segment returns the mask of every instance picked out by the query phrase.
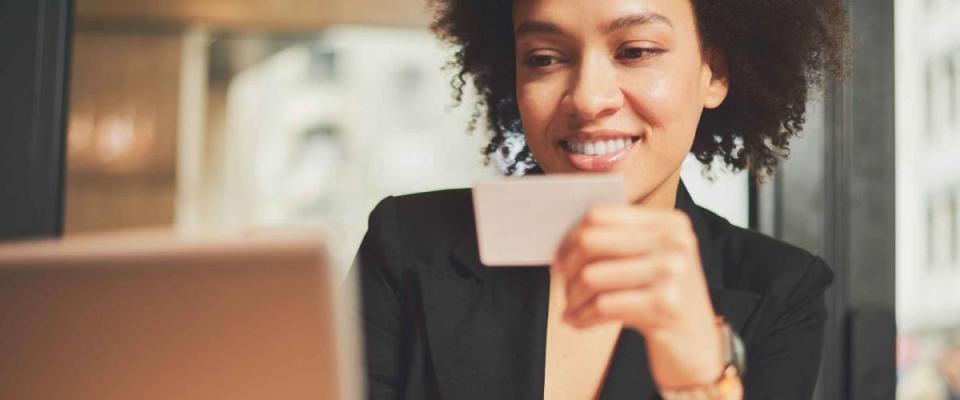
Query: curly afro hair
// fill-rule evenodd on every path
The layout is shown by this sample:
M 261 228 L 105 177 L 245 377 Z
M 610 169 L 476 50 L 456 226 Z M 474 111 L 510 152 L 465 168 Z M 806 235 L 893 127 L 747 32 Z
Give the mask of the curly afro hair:
M 748 169 L 760 180 L 772 175 L 777 164 L 789 154 L 789 141 L 802 129 L 809 92 L 829 74 L 839 79 L 844 77 L 848 30 L 847 17 L 840 0 L 691 0 L 702 48 L 718 52 L 726 59 L 730 87 L 727 97 L 718 108 L 703 110 L 691 151 L 707 169 L 716 156 L 734 171 Z M 480 97 L 469 130 L 475 132 L 478 120 L 485 114 L 488 129 L 492 131 L 490 142 L 483 148 L 484 163 L 488 165 L 492 155 L 499 151 L 508 163 L 506 174 L 527 172 L 542 173 L 525 144 L 519 152 L 511 152 L 508 139 L 522 136 L 522 127 L 516 102 L 515 81 L 515 43 L 512 24 L 512 0 L 429 0 L 436 12 L 431 28 L 440 39 L 458 49 L 448 66 L 458 70 L 452 82 L 456 103 L 461 103 L 468 76 Z

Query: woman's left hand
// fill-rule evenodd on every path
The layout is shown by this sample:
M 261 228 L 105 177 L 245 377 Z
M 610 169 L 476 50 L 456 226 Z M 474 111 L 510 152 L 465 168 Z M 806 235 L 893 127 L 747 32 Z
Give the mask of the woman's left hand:
M 652 376 L 660 388 L 673 388 L 715 381 L 722 374 L 724 359 L 721 331 L 717 325 L 700 259 L 697 239 L 689 218 L 683 211 L 646 208 L 634 205 L 616 206 L 594 206 L 568 233 L 557 251 L 551 266 L 552 273 L 560 273 L 566 280 L 567 307 L 563 318 L 578 329 L 616 320 L 644 335 Z

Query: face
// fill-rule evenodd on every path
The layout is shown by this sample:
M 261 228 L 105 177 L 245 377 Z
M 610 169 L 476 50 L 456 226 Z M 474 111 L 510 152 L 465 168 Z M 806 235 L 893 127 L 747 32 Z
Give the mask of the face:
M 726 95 L 728 87 L 721 58 L 701 50 L 692 3 L 680 0 L 514 0 L 513 25 L 516 39 L 517 93 L 518 105 L 527 143 L 539 165 L 547 173 L 616 173 L 624 176 L 630 201 L 673 208 L 681 163 L 690 150 L 702 110 L 719 106 Z

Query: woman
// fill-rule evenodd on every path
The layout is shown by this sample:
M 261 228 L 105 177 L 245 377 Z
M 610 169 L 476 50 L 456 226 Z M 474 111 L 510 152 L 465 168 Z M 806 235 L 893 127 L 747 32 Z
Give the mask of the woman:
M 503 152 L 510 133 L 521 133 L 526 144 L 509 169 L 527 168 L 533 173 L 616 173 L 624 176 L 631 205 L 595 207 L 567 235 L 548 268 L 485 268 L 478 259 L 471 200 L 467 188 L 385 198 L 374 208 L 352 272 L 361 284 L 369 397 L 377 399 L 648 398 L 810 398 L 816 381 L 825 317 L 824 292 L 833 275 L 822 259 L 796 247 L 738 227 L 694 204 L 679 178 L 682 161 L 690 151 L 705 164 L 718 157 L 734 169 L 748 169 L 762 176 L 769 175 L 802 125 L 808 90 L 827 71 L 840 75 L 846 30 L 844 12 L 836 0 L 436 0 L 437 18 L 433 27 L 441 38 L 459 47 L 455 62 L 461 71 L 454 83 L 459 98 L 468 75 L 480 93 L 493 138 L 484 153 Z M 749 371 L 737 359 L 736 335 L 742 338 Z

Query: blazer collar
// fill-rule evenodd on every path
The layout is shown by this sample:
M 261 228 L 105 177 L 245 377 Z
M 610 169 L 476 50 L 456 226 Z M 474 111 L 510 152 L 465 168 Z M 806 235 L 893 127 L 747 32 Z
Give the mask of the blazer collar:
M 708 285 L 712 289 L 718 289 L 723 287 L 722 265 L 720 265 L 720 249 L 716 246 L 714 235 L 681 179 L 676 198 L 676 208 L 686 212 L 691 219 L 700 250 L 701 261 Z M 453 265 L 465 276 L 470 276 L 482 282 L 489 280 L 493 274 L 490 268 L 483 265 L 479 258 L 476 227 L 473 213 L 471 208 L 468 219 L 470 223 L 464 224 L 464 228 L 452 250 Z
M 718 289 L 723 288 L 723 277 L 722 252 L 717 239 L 718 232 L 714 232 L 708 224 L 702 212 L 692 199 L 681 179 L 679 186 L 676 201 L 676 208 L 685 212 L 691 220 L 694 231 L 697 238 L 701 261 L 709 289 Z

